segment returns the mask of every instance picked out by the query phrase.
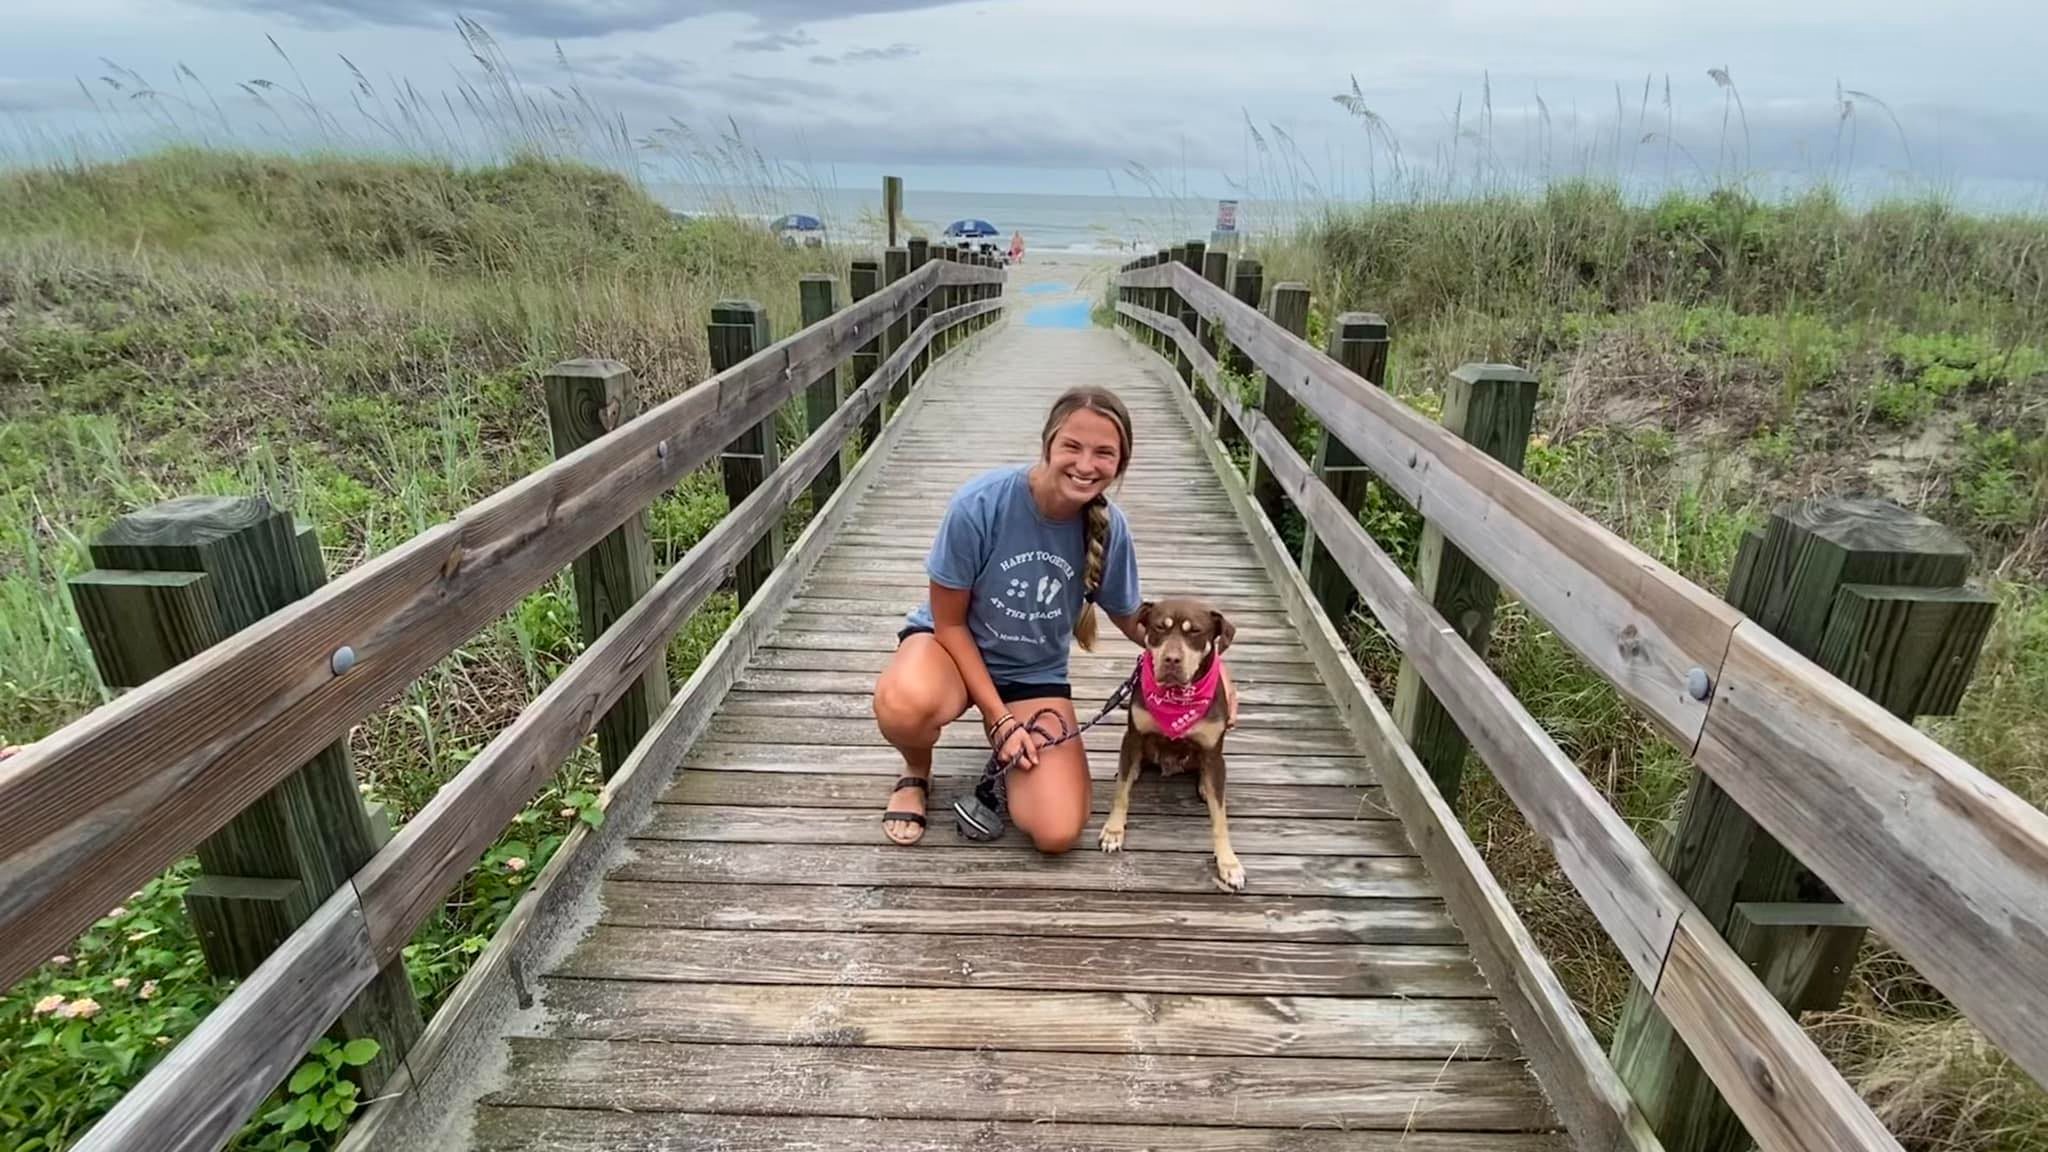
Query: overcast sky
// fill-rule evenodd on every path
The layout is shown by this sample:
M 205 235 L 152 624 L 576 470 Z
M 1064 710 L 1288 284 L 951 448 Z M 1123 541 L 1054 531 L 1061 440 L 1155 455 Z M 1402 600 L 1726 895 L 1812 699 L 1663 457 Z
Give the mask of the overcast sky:
M 460 10 L 489 28 L 505 58 L 529 86 L 577 87 L 642 139 L 672 117 L 709 136 L 730 117 L 762 152 L 828 183 L 863 187 L 886 168 L 929 188 L 1134 193 L 1133 163 L 1198 196 L 1223 195 L 1260 165 L 1246 118 L 1266 144 L 1270 172 L 1293 141 L 1295 175 L 1325 193 L 1359 195 L 1390 160 L 1363 120 L 1331 100 L 1353 84 L 1413 168 L 1447 161 L 1454 116 L 1475 133 L 1457 140 L 1461 160 L 1486 147 L 1503 167 L 1576 169 L 1699 172 L 1744 159 L 1753 171 L 1809 176 L 1854 165 L 1869 180 L 1910 168 L 1922 180 L 2018 189 L 2048 181 L 2048 9 L 2018 0 L 1945 5 L 1924 0 L 1574 0 L 1260 0 L 1259 4 L 1083 0 L 772 0 L 743 7 L 712 0 L 481 0 Z M 305 92 L 351 133 L 378 136 L 354 110 L 344 55 L 386 99 L 408 80 L 434 106 L 478 72 L 447 8 L 419 0 L 10 0 L 0 40 L 0 124 L 14 149 L 80 132 L 132 134 L 154 114 L 209 130 L 223 118 L 246 143 L 307 134 L 308 122 L 280 88 L 262 108 L 240 84 L 262 80 Z M 166 95 L 133 99 L 135 82 L 110 60 Z M 1490 85 L 1492 122 L 1478 119 Z M 1732 91 L 1709 75 L 1725 67 Z

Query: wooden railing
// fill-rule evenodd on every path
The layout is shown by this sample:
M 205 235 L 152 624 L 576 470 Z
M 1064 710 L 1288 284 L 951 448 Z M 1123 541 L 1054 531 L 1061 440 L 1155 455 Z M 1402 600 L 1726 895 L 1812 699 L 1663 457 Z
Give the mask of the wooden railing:
M 805 328 L 776 343 L 742 318 L 724 338 L 714 317 L 714 376 L 578 446 L 562 441 L 566 411 L 555 414 L 559 460 L 145 681 L 0 766 L 0 810 L 8 813 L 0 855 L 0 985 L 13 984 L 140 885 L 215 834 L 462 643 L 578 558 L 582 581 L 598 579 L 596 549 L 693 470 L 725 454 L 731 511 L 658 581 L 611 594 L 622 597 L 587 649 L 407 824 L 339 885 L 311 895 L 311 915 L 75 1147 L 112 1150 L 219 1148 L 400 950 L 523 805 L 632 689 L 661 666 L 670 636 L 737 568 L 742 601 L 767 573 L 747 563 L 779 554 L 782 515 L 808 486 L 837 482 L 844 440 L 859 426 L 874 448 L 887 398 L 898 400 L 924 366 L 1001 310 L 1002 271 L 984 261 L 890 250 L 891 282 L 880 286 L 856 261 L 853 304 L 832 312 L 830 286 L 805 292 Z M 810 435 L 788 459 L 775 461 L 772 423 L 780 406 L 806 394 Z M 601 361 L 562 370 L 565 396 L 587 385 L 582 402 L 603 406 L 609 374 Z M 840 401 L 833 378 L 849 359 L 860 383 Z M 605 747 L 608 769 L 632 749 Z
M 2048 1076 L 2048 817 L 1796 652 L 1749 619 L 1300 338 L 1287 302 L 1276 292 L 1272 317 L 1258 311 L 1255 270 L 1249 300 L 1227 290 L 1222 256 L 1193 245 L 1127 264 L 1117 278 L 1118 311 L 1129 331 L 1210 392 L 1219 438 L 1249 443 L 1259 471 L 1299 510 L 1317 553 L 1332 560 L 1552 852 L 1637 979 L 1754 1138 L 1764 1149 L 1881 1149 L 1899 1145 L 1648 849 L 1460 634 L 1360 525 L 1357 516 L 1289 442 L 1296 403 L 1320 421 L 1329 442 L 1369 469 L 1632 702 L 1763 828 L 1831 887 L 2038 1081 Z M 1643 1146 L 1640 1117 L 1543 964 L 1497 952 L 1490 979 L 1540 1003 L 1535 1018 L 1548 1035 L 1522 1037 L 1568 1123 L 1609 1131 L 1581 1146 Z M 1419 844 L 1436 872 L 1454 866 L 1467 844 L 1425 775 L 1404 816 L 1437 821 Z M 1241 402 L 1217 360 L 1264 373 L 1263 401 Z M 1484 877 L 1470 905 L 1484 918 L 1491 888 Z M 1416 763 L 1396 739 L 1387 758 Z M 1455 906 L 1457 879 L 1441 877 Z

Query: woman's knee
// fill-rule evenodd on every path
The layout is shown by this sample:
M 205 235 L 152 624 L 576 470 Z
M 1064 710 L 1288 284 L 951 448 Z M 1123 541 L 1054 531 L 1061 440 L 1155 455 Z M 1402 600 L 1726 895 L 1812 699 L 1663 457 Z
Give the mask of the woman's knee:
M 1061 855 L 1073 849 L 1079 841 L 1085 826 L 1085 819 L 1056 819 L 1040 821 L 1035 827 L 1026 829 L 1038 851 L 1048 855 Z

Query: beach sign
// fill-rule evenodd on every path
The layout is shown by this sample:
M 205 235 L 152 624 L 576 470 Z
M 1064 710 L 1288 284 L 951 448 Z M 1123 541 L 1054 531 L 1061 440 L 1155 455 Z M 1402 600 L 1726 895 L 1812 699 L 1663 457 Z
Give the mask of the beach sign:
M 1218 200 L 1215 231 L 1220 234 L 1234 234 L 1237 230 L 1236 221 L 1238 200 Z

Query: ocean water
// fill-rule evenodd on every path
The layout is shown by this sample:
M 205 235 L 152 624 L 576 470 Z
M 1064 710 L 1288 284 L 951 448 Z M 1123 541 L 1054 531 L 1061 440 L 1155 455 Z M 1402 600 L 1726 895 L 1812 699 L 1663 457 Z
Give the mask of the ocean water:
M 960 193 L 905 188 L 904 218 L 919 232 L 935 237 L 954 219 L 979 218 L 996 227 L 1006 247 L 1012 233 L 1021 233 L 1027 251 L 1052 251 L 1139 253 L 1195 238 L 1208 240 L 1216 216 L 1215 200 L 1168 200 L 1155 198 L 1004 193 Z M 872 245 L 884 231 L 880 189 L 725 189 L 654 183 L 648 189 L 671 209 L 687 213 L 712 212 L 731 213 L 768 221 L 786 213 L 806 213 L 820 217 L 835 242 Z

